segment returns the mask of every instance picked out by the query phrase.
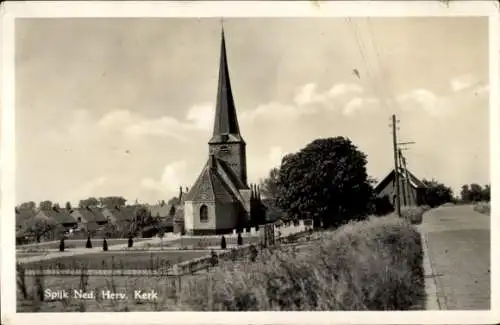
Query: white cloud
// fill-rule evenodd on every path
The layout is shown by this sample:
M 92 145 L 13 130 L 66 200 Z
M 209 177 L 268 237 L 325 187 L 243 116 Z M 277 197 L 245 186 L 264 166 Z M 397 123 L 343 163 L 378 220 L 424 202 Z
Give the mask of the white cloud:
M 165 165 L 161 176 L 159 180 L 155 180 L 151 178 L 146 178 L 141 181 L 141 186 L 147 189 L 157 191 L 163 194 L 170 196 L 176 195 L 180 186 L 187 184 L 192 177 L 192 175 L 188 175 L 187 170 L 187 166 L 186 161 L 180 160 L 182 161 L 176 161 Z
M 66 200 L 72 202 L 77 202 L 82 199 L 89 197 L 93 197 L 97 196 L 96 191 L 103 188 L 108 180 L 107 177 L 101 176 L 90 180 L 84 183 L 79 187 L 70 193 L 70 197 Z
M 351 115 L 361 111 L 365 111 L 374 109 L 377 105 L 379 102 L 379 100 L 375 98 L 370 98 L 354 97 L 356 98 L 352 98 L 344 107 L 343 110 L 343 114 L 346 115 Z
M 328 95 L 331 96 L 338 96 L 347 94 L 351 93 L 355 93 L 360 94 L 364 92 L 363 88 L 360 86 L 356 84 L 336 84 L 328 91 Z
M 317 85 L 313 83 L 310 83 L 303 86 L 298 89 L 294 98 L 294 103 L 295 101 L 296 105 L 300 106 L 322 102 L 326 100 L 326 98 L 325 94 L 320 94 L 316 92 Z
M 407 110 L 418 109 L 422 109 L 426 111 L 430 114 L 434 116 L 441 116 L 445 115 L 450 112 L 453 108 L 450 104 L 450 100 L 447 98 L 439 97 L 430 91 L 425 89 L 416 89 L 414 90 L 403 94 L 397 97 L 397 101 L 402 109 Z
M 164 116 L 157 119 L 146 119 L 140 120 L 124 129 L 125 134 L 135 136 L 147 135 L 164 136 L 171 137 L 182 141 L 186 141 L 187 139 L 185 132 L 196 128 L 192 125 L 180 123 L 177 119 L 168 116 Z
M 468 89 L 475 85 L 477 82 L 474 76 L 470 74 L 466 74 L 451 79 L 450 84 L 450 86 L 453 92 L 457 92 Z
M 284 155 L 284 152 L 282 148 L 278 146 L 273 146 L 272 148 L 271 146 L 268 156 L 269 165 L 270 163 L 269 169 L 275 167 L 279 166 L 281 165 L 281 161 Z
M 246 111 L 241 114 L 242 118 L 242 121 L 251 121 L 261 117 L 267 119 L 294 119 L 300 117 L 300 116 L 314 113 L 318 111 L 318 108 L 311 106 L 306 108 L 306 107 L 299 106 L 280 103 L 278 102 L 270 102 L 270 103 L 259 105 L 255 109 L 250 111 Z
M 323 110 L 334 110 L 345 105 L 351 105 L 344 109 L 348 114 L 354 112 L 354 106 L 360 106 L 355 108 L 358 110 L 363 109 L 367 103 L 372 107 L 374 103 L 379 102 L 373 98 L 365 98 L 360 96 L 364 91 L 362 87 L 356 84 L 351 84 L 341 83 L 333 85 L 329 90 L 322 93 L 316 92 L 317 86 L 315 83 L 309 83 L 298 88 L 293 100 L 293 104 L 286 104 L 278 102 L 272 102 L 258 106 L 253 110 L 244 112 L 241 115 L 243 121 L 252 121 L 258 118 L 270 119 L 289 120 L 293 120 L 303 116 L 317 113 Z M 350 97 L 354 94 L 359 94 L 353 99 Z M 314 104 L 326 104 L 324 105 L 312 105 Z
M 115 110 L 108 113 L 101 118 L 97 123 L 99 127 L 108 129 L 121 128 L 126 127 L 132 124 L 136 116 L 131 112 L 127 110 Z
M 170 137 L 174 138 L 178 140 L 186 141 L 189 137 L 186 136 L 186 132 L 200 129 L 199 124 L 188 123 L 184 123 L 170 116 L 164 116 L 157 118 L 146 118 L 138 114 L 136 114 L 126 110 L 115 110 L 103 116 L 97 123 L 102 129 L 113 130 L 121 130 L 125 135 L 132 136 L 149 136 L 147 135 Z M 196 123 L 200 123 L 199 119 Z
M 333 85 L 329 90 L 319 94 L 316 90 L 318 86 L 314 83 L 309 83 L 299 88 L 294 98 L 294 103 L 299 106 L 319 103 L 323 103 L 336 97 L 340 97 L 346 95 L 356 94 L 360 94 L 364 91 L 362 87 L 356 84 L 351 84 L 341 83 Z
M 188 121 L 192 122 L 196 127 L 202 130 L 209 130 L 213 125 L 214 118 L 215 112 L 214 105 L 210 103 L 202 103 L 204 104 L 193 105 L 189 110 L 186 117 Z

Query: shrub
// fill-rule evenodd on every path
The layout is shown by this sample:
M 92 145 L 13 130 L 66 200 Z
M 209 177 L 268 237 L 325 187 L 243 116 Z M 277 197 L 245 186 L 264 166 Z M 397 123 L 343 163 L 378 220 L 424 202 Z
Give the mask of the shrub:
M 241 233 L 238 233 L 237 239 L 237 243 L 239 246 L 243 245 L 243 239 Z
M 133 239 L 131 235 L 130 235 L 128 239 L 128 246 L 130 249 L 133 245 Z
M 221 249 L 225 250 L 227 246 L 226 244 L 226 240 L 224 236 L 222 236 L 221 243 Z
M 62 253 L 65 249 L 65 247 L 64 238 L 61 238 L 60 241 L 59 249 Z
M 474 205 L 474 210 L 478 212 L 483 214 L 490 215 L 490 202 L 480 202 Z
M 108 251 L 108 245 L 106 239 L 104 239 L 103 242 L 103 251 Z
M 412 224 L 418 224 L 422 223 L 423 215 L 426 210 L 423 206 L 404 206 L 406 207 L 401 207 L 401 217 Z
M 89 235 L 86 243 L 86 248 L 92 248 L 92 245 L 91 240 Z
M 183 284 L 176 309 L 228 311 L 279 311 L 376 310 L 407 310 L 421 303 L 425 294 L 423 275 L 421 237 L 417 230 L 404 220 L 390 216 L 349 223 L 333 232 L 323 232 L 320 241 L 297 250 L 286 246 L 271 250 L 265 249 L 255 258 L 255 262 L 245 259 L 235 262 L 227 261 L 205 276 L 189 278 Z

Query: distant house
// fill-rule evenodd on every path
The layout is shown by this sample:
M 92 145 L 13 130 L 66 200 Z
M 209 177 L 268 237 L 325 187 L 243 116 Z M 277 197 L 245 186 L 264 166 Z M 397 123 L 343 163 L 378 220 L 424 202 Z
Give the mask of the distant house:
M 162 223 L 166 226 L 165 232 L 173 232 L 173 221 L 176 211 L 176 205 L 172 204 L 158 204 L 149 206 L 147 207 L 153 218 L 159 218 Z
M 426 185 L 410 172 L 401 168 L 399 171 L 399 183 L 401 202 L 401 206 L 413 206 L 425 204 L 425 193 Z M 374 188 L 377 197 L 382 198 L 387 198 L 394 207 L 395 204 L 396 184 L 395 179 L 396 174 L 393 168 Z
M 69 210 L 54 207 L 51 209 L 42 209 L 37 213 L 36 218 L 43 219 L 51 220 L 55 222 L 55 224 L 63 226 L 65 228 L 75 228 L 78 224 L 78 220 L 72 217 Z
M 27 224 L 37 213 L 38 212 L 34 209 L 22 208 L 16 208 L 15 210 L 16 226 L 16 230 L 18 231 L 26 228 Z
M 96 208 L 84 207 L 86 208 L 78 208 L 70 210 L 70 215 L 75 219 L 82 228 L 91 233 L 96 231 L 99 227 L 107 223 L 107 221 L 103 214 Z
M 135 221 L 136 213 L 137 206 L 118 206 L 111 208 L 104 208 L 102 211 L 102 215 L 106 218 L 108 222 L 115 224 L 120 224 L 131 223 Z

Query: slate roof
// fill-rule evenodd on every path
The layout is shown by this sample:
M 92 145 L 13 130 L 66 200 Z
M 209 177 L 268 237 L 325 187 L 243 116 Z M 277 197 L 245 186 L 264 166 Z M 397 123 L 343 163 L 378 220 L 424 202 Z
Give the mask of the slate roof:
M 61 209 L 51 209 L 41 210 L 39 214 L 42 214 L 47 217 L 53 220 L 58 224 L 62 224 L 77 223 L 77 221 L 72 217 L 67 209 Z
M 139 205 L 133 205 L 131 206 L 127 206 L 111 208 L 107 208 L 107 209 L 117 220 L 118 221 L 133 221 L 136 215 L 136 210 L 141 206 Z
M 93 208 L 91 207 L 90 209 L 94 215 L 95 217 L 95 221 L 98 222 L 105 222 L 107 220 L 105 216 L 103 215 L 102 210 L 101 208 Z
M 16 221 L 16 227 L 19 226 L 25 226 L 25 224 L 37 214 L 37 211 L 33 209 L 29 209 L 24 208 L 20 209 L 16 209 L 15 213 Z
M 170 216 L 170 212 L 173 207 L 175 210 L 175 205 L 171 204 L 167 204 L 161 205 L 162 204 L 158 204 L 156 205 L 150 205 L 148 208 L 150 212 L 152 217 L 155 217 L 166 218 Z
M 185 196 L 185 201 L 197 201 L 202 200 L 206 201 L 229 202 L 239 202 L 243 203 L 243 199 L 239 191 L 241 189 L 248 189 L 248 187 L 244 185 L 234 173 L 226 164 L 225 162 L 211 154 L 208 160 L 190 191 Z
M 221 43 L 219 69 L 218 86 L 216 104 L 216 111 L 212 138 L 208 143 L 215 143 L 231 141 L 235 141 L 242 142 L 243 140 L 240 135 L 239 126 L 236 113 L 231 84 L 229 74 L 224 31 L 222 28 L 221 35 Z
M 82 216 L 84 220 L 81 221 L 87 220 L 89 222 L 101 222 L 106 221 L 106 218 L 102 214 L 98 208 L 94 208 L 94 209 L 90 208 L 86 207 L 88 208 L 81 208 L 73 209 L 71 214 L 74 218 L 78 219 L 78 213 Z
M 390 182 L 394 181 L 395 174 L 395 170 L 393 168 L 374 188 L 377 193 L 384 189 L 387 185 Z M 414 174 L 407 170 L 410 185 L 414 188 L 426 188 L 426 185 L 415 176 Z M 404 169 L 400 167 L 399 172 L 399 177 L 401 177 L 401 179 L 406 179 L 406 173 Z

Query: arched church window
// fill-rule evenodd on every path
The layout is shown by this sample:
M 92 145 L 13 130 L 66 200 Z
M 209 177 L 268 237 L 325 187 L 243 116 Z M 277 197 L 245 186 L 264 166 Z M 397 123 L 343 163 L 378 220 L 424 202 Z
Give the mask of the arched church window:
M 202 205 L 200 208 L 200 221 L 203 222 L 207 222 L 208 220 L 208 207 L 206 205 Z

